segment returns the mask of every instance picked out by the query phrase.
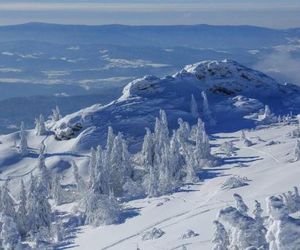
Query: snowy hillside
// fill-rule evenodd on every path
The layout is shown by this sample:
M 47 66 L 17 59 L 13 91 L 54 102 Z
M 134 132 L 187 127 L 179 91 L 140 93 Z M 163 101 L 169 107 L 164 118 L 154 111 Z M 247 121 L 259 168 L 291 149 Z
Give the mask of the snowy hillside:
M 2 229 L 0 234 L 1 244 L 8 249 L 110 249 L 114 250 L 133 249 L 149 250 L 164 249 L 197 250 L 222 249 L 243 249 L 298 250 L 300 245 L 300 195 L 294 186 L 299 187 L 300 137 L 300 116 L 300 87 L 293 85 L 281 85 L 263 73 L 247 68 L 234 61 L 225 60 L 221 61 L 205 61 L 190 65 L 172 76 L 163 77 L 147 76 L 133 81 L 126 85 L 121 96 L 116 100 L 106 105 L 97 104 L 69 115 L 62 117 L 57 106 L 48 121 L 41 115 L 35 120 L 35 130 L 25 130 L 23 122 L 18 132 L 0 136 L 0 180 L 2 183 L 0 204 Z

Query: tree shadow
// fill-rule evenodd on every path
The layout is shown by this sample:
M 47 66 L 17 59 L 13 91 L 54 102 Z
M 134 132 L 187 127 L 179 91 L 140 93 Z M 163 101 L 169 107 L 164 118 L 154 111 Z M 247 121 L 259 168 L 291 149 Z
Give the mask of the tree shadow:
M 117 224 L 122 224 L 126 222 L 127 220 L 135 217 L 140 215 L 140 209 L 142 208 L 124 208 L 120 216 Z

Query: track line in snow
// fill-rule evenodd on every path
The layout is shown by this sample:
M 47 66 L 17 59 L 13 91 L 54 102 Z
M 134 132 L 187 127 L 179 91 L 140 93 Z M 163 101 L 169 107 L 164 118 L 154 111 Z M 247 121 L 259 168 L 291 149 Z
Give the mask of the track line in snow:
M 264 151 L 249 147 L 239 147 L 242 149 L 249 149 L 253 151 L 256 151 L 257 152 L 268 156 L 278 163 L 281 163 L 279 159 L 278 159 L 273 155 Z

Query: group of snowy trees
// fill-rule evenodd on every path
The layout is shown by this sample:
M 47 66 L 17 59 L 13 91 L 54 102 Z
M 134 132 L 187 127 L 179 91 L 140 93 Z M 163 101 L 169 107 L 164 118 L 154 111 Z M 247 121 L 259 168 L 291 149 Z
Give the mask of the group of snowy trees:
M 24 126 L 24 122 L 21 122 L 19 134 L 20 140 L 18 147 L 19 152 L 21 156 L 26 156 L 28 153 L 28 148 L 27 137 Z M 46 123 L 43 115 L 41 113 L 39 117 L 35 119 L 35 134 L 38 136 L 42 136 L 47 134 L 47 132 Z M 50 115 L 50 118 L 52 122 L 55 122 L 61 119 L 62 117 L 58 106 L 56 106 L 56 108 L 52 110 L 52 115 Z
M 255 207 L 252 213 L 252 217 L 249 213 L 249 209 L 240 195 L 234 193 L 234 198 L 236 203 L 236 207 L 230 206 L 222 209 L 219 214 L 219 220 L 214 222 L 215 229 L 212 241 L 214 250 L 245 249 L 270 249 L 268 250 L 299 249 L 295 246 L 300 246 L 300 219 L 290 218 L 290 214 L 300 211 L 300 198 L 297 187 L 294 192 L 289 192 L 280 196 L 272 196 L 267 198 L 267 216 L 263 216 L 263 210 L 259 202 L 255 200 Z
M 111 127 L 108 128 L 107 142 L 105 147 L 98 146 L 97 149 L 91 149 L 89 166 L 90 172 L 89 182 L 84 185 L 88 195 L 85 201 L 85 205 L 86 223 L 95 225 L 112 223 L 117 219 L 120 212 L 120 207 L 117 201 L 117 197 L 127 197 L 131 198 L 142 195 L 153 197 L 166 194 L 173 192 L 184 183 L 191 183 L 197 180 L 197 171 L 206 166 L 211 166 L 213 159 L 210 152 L 210 145 L 209 140 L 204 128 L 204 123 L 199 119 L 197 124 L 191 128 L 189 124 L 181 119 L 178 120 L 179 128 L 170 134 L 168 127 L 167 117 L 165 112 L 161 110 L 158 118 L 156 118 L 154 131 L 152 132 L 147 127 L 141 151 L 133 156 L 129 153 L 127 143 L 121 132 L 115 135 Z
M 29 241 L 34 242 L 37 249 L 43 245 L 51 243 L 59 239 L 62 239 L 62 231 L 55 228 L 60 222 L 54 220 L 49 199 L 53 199 L 57 203 L 57 197 L 61 195 L 60 192 L 61 183 L 53 182 L 51 175 L 45 164 L 44 149 L 42 146 L 36 167 L 37 171 L 37 175 L 31 175 L 31 179 L 28 183 L 28 189 L 26 189 L 23 180 L 21 181 L 18 199 L 15 199 L 10 192 L 9 187 L 10 179 L 7 179 L 1 189 L 0 202 L 0 211 L 1 215 L 0 222 L 2 226 L 0 238 L 4 249 L 30 249 L 29 246 L 26 246 L 20 242 Z

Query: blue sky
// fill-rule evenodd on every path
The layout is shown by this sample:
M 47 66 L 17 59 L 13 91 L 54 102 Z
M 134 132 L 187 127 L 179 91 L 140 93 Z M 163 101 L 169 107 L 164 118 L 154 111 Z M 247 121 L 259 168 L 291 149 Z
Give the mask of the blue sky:
M 300 0 L 253 0 L 249 1 L 241 0 L 137 0 L 91 0 L 87 1 L 79 0 L 8 0 L 0 0 L 0 25 L 12 24 L 30 22 L 43 22 L 77 24 L 110 24 L 114 23 L 139 25 L 137 24 L 154 24 L 158 25 L 169 24 L 224 24 L 241 25 L 245 24 L 277 28 L 300 27 Z

